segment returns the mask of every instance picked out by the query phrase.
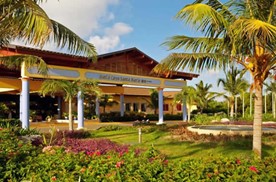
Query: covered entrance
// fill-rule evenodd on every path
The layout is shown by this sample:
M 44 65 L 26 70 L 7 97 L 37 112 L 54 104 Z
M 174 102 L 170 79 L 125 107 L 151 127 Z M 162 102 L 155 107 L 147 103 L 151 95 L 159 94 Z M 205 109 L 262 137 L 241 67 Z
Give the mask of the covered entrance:
M 102 55 L 98 56 L 98 63 L 91 63 L 88 58 L 71 55 L 23 47 L 17 46 L 6 48 L 5 52 L 13 52 L 26 54 L 26 53 L 42 57 L 49 66 L 47 79 L 55 79 L 78 80 L 94 79 L 103 84 L 110 84 L 107 86 L 100 86 L 105 93 L 112 93 L 120 95 L 120 113 L 122 117 L 125 111 L 124 100 L 125 93 L 128 86 L 137 86 L 155 88 L 158 90 L 159 104 L 159 117 L 158 124 L 164 124 L 163 114 L 163 92 L 165 88 L 175 88 L 180 89 L 186 85 L 186 81 L 198 76 L 199 75 L 180 72 L 169 73 L 165 75 L 156 75 L 150 71 L 159 63 L 157 62 L 136 48 L 133 48 Z M 45 77 L 37 73 L 37 68 L 26 69 L 23 64 L 20 74 L 20 81 L 16 76 L 19 72 L 10 75 L 3 73 L 0 83 L 1 88 L 11 89 L 20 93 L 20 120 L 21 118 L 23 128 L 29 128 L 29 118 L 30 92 L 38 91 L 41 83 L 45 78 Z M 84 103 L 82 98 L 78 97 L 77 105 L 78 117 L 78 128 L 84 128 L 83 105 Z M 186 119 L 186 110 L 185 103 L 183 103 L 183 119 Z M 96 104 L 96 113 L 99 114 L 99 104 Z M 9 84 L 9 83 L 17 82 L 13 84 Z

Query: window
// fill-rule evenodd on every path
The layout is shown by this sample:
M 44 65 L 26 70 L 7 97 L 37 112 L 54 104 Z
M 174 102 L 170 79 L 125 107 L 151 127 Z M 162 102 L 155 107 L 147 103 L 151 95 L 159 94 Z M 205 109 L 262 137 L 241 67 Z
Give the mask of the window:
M 181 104 L 178 104 L 176 105 L 177 111 L 182 111 L 182 105 Z
M 126 103 L 125 106 L 125 111 L 131 111 L 131 110 L 130 107 L 131 109 L 131 104 L 130 103 Z
M 163 107 L 163 111 L 169 111 L 169 105 L 168 104 L 164 104 Z
M 146 105 L 147 104 L 143 103 L 141 105 L 141 110 L 142 112 L 146 112 Z
M 138 112 L 138 105 L 140 104 L 136 103 L 133 103 L 133 111 Z

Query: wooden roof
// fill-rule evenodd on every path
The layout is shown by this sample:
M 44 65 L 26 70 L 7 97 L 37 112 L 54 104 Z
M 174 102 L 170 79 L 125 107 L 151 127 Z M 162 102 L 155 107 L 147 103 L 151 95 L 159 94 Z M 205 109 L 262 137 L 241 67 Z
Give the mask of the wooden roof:
M 72 67 L 81 68 L 87 68 L 91 67 L 94 63 L 93 63 L 86 57 L 75 55 L 70 54 L 51 51 L 44 50 L 33 48 L 22 46 L 14 45 L 10 45 L 1 49 L 11 52 L 19 54 L 24 54 L 35 55 L 41 57 L 48 64 L 55 65 Z M 134 59 L 140 64 L 147 67 L 150 71 L 159 63 L 155 60 L 135 47 L 131 48 L 104 54 L 98 56 L 98 63 L 109 59 L 115 58 L 121 55 L 126 55 Z M 195 74 L 183 72 L 173 72 L 168 75 L 158 75 L 150 72 L 150 76 L 165 78 L 178 79 L 191 80 L 199 76 L 198 74 Z

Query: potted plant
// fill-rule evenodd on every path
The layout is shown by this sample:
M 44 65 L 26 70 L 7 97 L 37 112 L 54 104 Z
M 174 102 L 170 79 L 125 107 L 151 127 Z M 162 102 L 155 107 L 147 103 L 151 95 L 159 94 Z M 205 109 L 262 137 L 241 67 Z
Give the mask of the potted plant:
M 48 122 L 51 122 L 52 120 L 52 116 L 48 115 L 46 118 L 47 123 Z
M 68 113 L 64 112 L 63 115 L 63 116 L 67 121 L 68 117 Z

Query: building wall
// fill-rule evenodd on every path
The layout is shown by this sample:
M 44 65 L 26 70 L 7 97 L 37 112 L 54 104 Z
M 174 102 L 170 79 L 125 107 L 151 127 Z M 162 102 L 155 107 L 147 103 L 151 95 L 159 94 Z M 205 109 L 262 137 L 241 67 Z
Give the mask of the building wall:
M 154 110 L 148 107 L 148 102 L 145 100 L 150 100 L 149 96 L 124 96 L 124 102 L 125 112 L 132 111 L 137 112 L 145 112 L 148 114 L 154 114 Z M 163 105 L 164 110 L 164 114 L 175 114 L 182 113 L 182 104 L 173 104 L 173 98 L 168 98 L 164 100 L 164 107 Z M 106 106 L 106 113 L 113 112 L 120 112 L 120 104 L 118 104 L 111 107 Z M 115 100 L 119 103 L 120 103 L 120 96 L 116 95 L 112 98 Z M 143 103 L 146 107 L 146 110 L 144 111 L 142 109 L 142 105 Z M 196 110 L 197 109 L 195 105 L 192 108 L 192 110 Z M 103 108 L 100 108 L 100 112 L 102 113 L 103 112 Z M 136 105 L 139 107 L 137 108 L 139 109 L 135 110 Z M 127 110 L 128 107 L 131 110 Z M 130 107 L 126 106 L 129 105 Z M 158 114 L 158 109 L 157 112 Z

